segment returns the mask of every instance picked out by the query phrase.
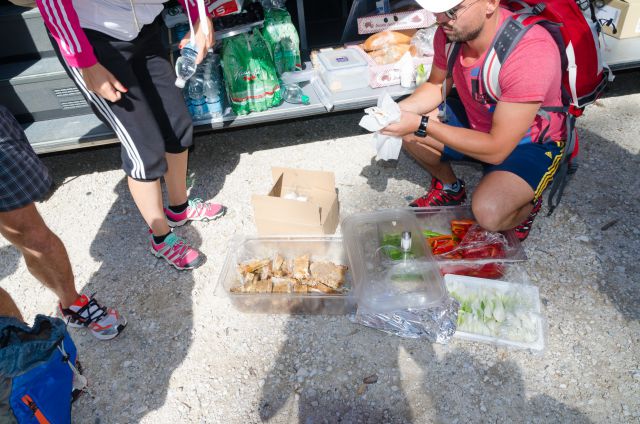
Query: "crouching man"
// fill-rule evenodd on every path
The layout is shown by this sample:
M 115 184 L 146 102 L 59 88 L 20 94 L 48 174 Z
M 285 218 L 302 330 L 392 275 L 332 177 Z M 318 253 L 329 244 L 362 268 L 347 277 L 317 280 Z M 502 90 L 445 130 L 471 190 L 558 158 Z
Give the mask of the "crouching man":
M 474 161 L 482 164 L 484 173 L 471 199 L 472 210 L 479 224 L 490 231 L 500 231 L 514 228 L 520 240 L 526 239 L 542 203 L 542 193 L 551 181 L 561 161 L 565 128 L 562 106 L 560 53 L 550 34 L 541 26 L 535 25 L 528 30 L 502 65 L 498 83 L 500 90 L 497 103 L 489 102 L 483 91 L 481 67 L 500 26 L 513 13 L 499 6 L 499 0 L 417 0 L 421 6 L 435 14 L 439 26 L 434 41 L 435 54 L 429 80 L 399 104 L 402 111 L 401 121 L 383 129 L 384 134 L 402 137 L 404 150 L 432 175 L 432 183 L 426 194 L 410 204 L 415 207 L 459 205 L 466 200 L 465 183 L 455 176 L 450 161 Z M 446 106 L 443 97 L 443 83 L 446 91 Z M 539 113 L 542 109 L 555 111 Z M 457 90 L 450 90 L 454 83 Z

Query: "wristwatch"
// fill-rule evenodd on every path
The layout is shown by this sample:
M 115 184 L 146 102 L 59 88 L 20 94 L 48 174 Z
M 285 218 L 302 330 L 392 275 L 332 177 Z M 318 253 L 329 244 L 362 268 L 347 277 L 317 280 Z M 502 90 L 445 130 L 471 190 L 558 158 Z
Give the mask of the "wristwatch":
M 429 116 L 424 115 L 426 116 L 422 116 L 420 124 L 418 128 L 414 133 L 416 136 L 421 137 L 426 137 L 427 133 L 427 129 L 429 118 Z

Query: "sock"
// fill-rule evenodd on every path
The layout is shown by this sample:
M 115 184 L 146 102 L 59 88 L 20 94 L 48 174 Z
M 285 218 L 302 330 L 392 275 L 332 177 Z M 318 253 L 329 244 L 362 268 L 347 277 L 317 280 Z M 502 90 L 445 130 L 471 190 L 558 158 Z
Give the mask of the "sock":
M 445 190 L 453 192 L 459 192 L 462 187 L 462 185 L 459 179 L 457 179 L 455 183 L 451 184 L 443 184 L 444 191 Z
M 161 236 L 152 235 L 154 243 L 157 244 L 159 244 L 163 242 L 170 233 L 170 232 Z
M 170 204 L 169 208 L 171 211 L 177 214 L 184 212 L 188 206 L 188 201 L 180 205 L 172 206 Z

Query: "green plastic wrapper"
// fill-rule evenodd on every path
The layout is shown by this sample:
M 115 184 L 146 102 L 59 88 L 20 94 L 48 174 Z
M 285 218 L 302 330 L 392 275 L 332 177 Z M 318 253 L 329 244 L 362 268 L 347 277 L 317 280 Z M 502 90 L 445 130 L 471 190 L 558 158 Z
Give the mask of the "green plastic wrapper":
M 260 112 L 281 104 L 282 98 L 279 81 L 272 55 L 265 40 L 257 29 L 250 33 L 244 33 L 223 40 L 223 48 L 222 55 L 224 79 L 233 112 L 237 115 L 243 115 L 253 112 Z
M 269 45 L 272 52 L 277 71 L 280 76 L 285 72 L 291 72 L 302 69 L 299 45 L 299 36 L 287 10 L 279 8 L 265 9 L 264 27 L 262 34 Z

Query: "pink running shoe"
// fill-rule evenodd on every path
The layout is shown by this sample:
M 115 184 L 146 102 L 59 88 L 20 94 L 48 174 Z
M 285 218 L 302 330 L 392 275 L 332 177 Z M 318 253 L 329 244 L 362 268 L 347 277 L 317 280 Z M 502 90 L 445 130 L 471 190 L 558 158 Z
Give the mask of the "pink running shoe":
M 120 334 L 127 324 L 127 321 L 114 309 L 101 306 L 96 300 L 93 294 L 89 297 L 83 294 L 68 308 L 62 308 L 59 303 L 58 306 L 63 319 L 67 321 L 69 327 L 73 327 L 78 328 L 83 327 L 88 328 L 95 337 L 100 340 L 108 340 L 113 338 Z
M 180 238 L 171 231 L 162 243 L 156 244 L 151 235 L 151 252 L 157 257 L 163 258 L 177 269 L 180 270 L 193 269 L 201 265 L 204 261 L 204 255 L 196 249 L 190 246 L 184 239 Z
M 208 221 L 217 219 L 225 215 L 226 211 L 226 207 L 222 205 L 214 203 L 206 202 L 199 198 L 192 199 L 194 200 L 189 199 L 187 208 L 181 213 L 177 214 L 166 208 L 164 210 L 168 221 L 168 225 L 173 228 L 181 226 L 190 221 Z

